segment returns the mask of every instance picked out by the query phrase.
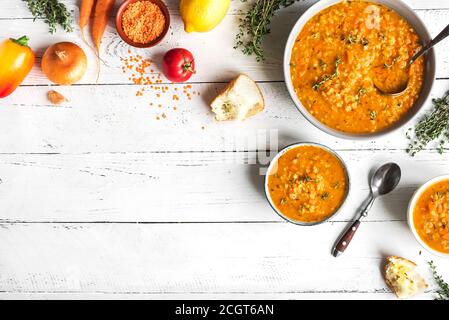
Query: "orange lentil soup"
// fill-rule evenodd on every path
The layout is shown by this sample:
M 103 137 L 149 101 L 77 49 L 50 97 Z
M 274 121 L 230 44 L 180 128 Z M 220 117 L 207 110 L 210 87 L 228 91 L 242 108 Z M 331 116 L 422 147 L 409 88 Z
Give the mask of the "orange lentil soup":
M 407 21 L 391 9 L 382 5 L 361 1 L 344 1 L 323 10 L 307 22 L 298 36 L 292 50 L 290 66 L 292 84 L 299 99 L 305 108 L 318 120 L 329 127 L 343 132 L 355 134 L 365 134 L 381 131 L 392 125 L 407 113 L 419 96 L 423 82 L 424 66 L 423 57 L 416 61 L 411 67 L 409 85 L 405 93 L 397 97 L 381 95 L 373 85 L 374 79 L 384 79 L 388 83 L 404 74 L 406 63 L 421 46 L 420 38 Z
M 413 224 L 419 236 L 428 246 L 437 251 L 444 253 L 449 254 L 449 180 L 442 181 L 432 185 L 420 195 L 413 212 Z
M 346 172 L 340 160 L 332 154 L 322 148 L 313 146 L 301 146 L 289 150 L 278 159 L 277 163 L 269 174 L 268 181 L 269 194 L 271 199 L 277 210 L 290 219 L 301 222 L 316 222 L 324 220 L 331 215 L 340 207 L 346 196 L 348 184 Z

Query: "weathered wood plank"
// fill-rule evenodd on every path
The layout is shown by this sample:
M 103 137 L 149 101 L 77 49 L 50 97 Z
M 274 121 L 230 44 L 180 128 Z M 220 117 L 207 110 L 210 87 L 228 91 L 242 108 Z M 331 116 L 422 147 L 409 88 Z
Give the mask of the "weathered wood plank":
M 145 153 L 0 155 L 0 221 L 120 221 L 143 222 L 245 222 L 250 221 L 283 222 L 269 207 L 263 192 L 264 155 L 255 152 L 207 153 Z M 425 152 L 412 159 L 401 150 L 385 152 L 355 150 L 338 152 L 347 163 L 351 176 L 352 188 L 347 204 L 333 220 L 344 221 L 352 219 L 368 194 L 368 172 L 384 162 L 395 161 L 403 168 L 403 176 L 400 186 L 393 193 L 378 200 L 368 219 L 372 221 L 405 221 L 408 202 L 415 189 L 427 180 L 435 176 L 448 173 L 448 155 L 442 156 L 435 152 Z
M 155 91 L 145 91 L 143 96 L 136 96 L 137 87 L 131 86 L 83 86 L 61 87 L 57 89 L 70 100 L 64 107 L 51 106 L 45 97 L 49 87 L 20 87 L 12 96 L 0 100 L 0 153 L 60 152 L 65 153 L 105 152 L 182 151 L 222 151 L 271 149 L 260 138 L 257 147 L 253 142 L 258 134 L 263 134 L 274 128 L 279 132 L 279 146 L 299 141 L 311 141 L 320 142 L 337 149 L 406 149 L 408 141 L 405 137 L 405 132 L 413 123 L 394 133 L 372 141 L 353 141 L 338 139 L 322 132 L 311 125 L 297 110 L 289 96 L 283 83 L 264 83 L 260 85 L 266 100 L 266 111 L 243 122 L 216 122 L 208 106 L 212 98 L 223 88 L 225 84 L 193 84 L 191 91 L 201 92 L 200 96 L 196 95 L 190 100 L 184 95 L 178 93 L 183 90 L 181 85 L 171 86 L 168 92 L 157 99 Z M 441 97 L 449 88 L 449 80 L 437 81 L 431 97 Z M 433 105 L 429 100 L 420 115 L 424 115 Z M 173 101 L 173 94 L 179 94 L 180 101 Z
M 87 293 L 165 295 L 201 295 L 204 299 L 211 295 L 224 294 L 229 298 L 235 295 L 257 295 L 291 297 L 330 292 L 334 297 L 360 293 L 375 297 L 380 292 L 385 299 L 395 297 L 383 295 L 388 291 L 381 275 L 382 259 L 389 254 L 404 256 L 417 262 L 422 273 L 429 277 L 426 260 L 433 259 L 444 277 L 449 276 L 449 262 L 429 255 L 422 251 L 403 222 L 365 223 L 345 255 L 337 259 L 330 255 L 331 244 L 340 231 L 342 224 L 328 224 L 316 227 L 306 228 L 288 224 L 172 224 L 168 225 L 104 224 L 0 224 L 0 250 L 2 254 L 0 291 L 7 294 L 47 294 L 54 293 L 58 295 Z M 433 294 L 427 293 L 419 298 L 431 298 Z

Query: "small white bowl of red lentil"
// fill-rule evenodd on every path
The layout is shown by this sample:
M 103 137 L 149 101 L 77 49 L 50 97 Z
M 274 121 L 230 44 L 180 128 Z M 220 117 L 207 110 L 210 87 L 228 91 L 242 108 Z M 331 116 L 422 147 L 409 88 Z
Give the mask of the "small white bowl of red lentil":
M 119 35 L 125 42 L 134 47 L 143 48 L 147 48 L 152 47 L 160 43 L 167 33 L 170 25 L 170 17 L 168 9 L 162 0 L 125 0 L 118 9 L 116 16 L 116 28 Z
M 449 175 L 443 175 L 432 179 L 424 184 L 416 190 L 409 203 L 408 210 L 408 224 L 417 242 L 428 251 L 438 256 L 442 257 L 449 258 Z

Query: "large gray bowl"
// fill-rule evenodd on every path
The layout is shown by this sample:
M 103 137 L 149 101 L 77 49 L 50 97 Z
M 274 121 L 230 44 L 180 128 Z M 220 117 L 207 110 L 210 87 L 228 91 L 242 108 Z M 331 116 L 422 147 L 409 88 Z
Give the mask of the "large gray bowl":
M 425 62 L 425 72 L 423 84 L 419 97 L 410 110 L 397 122 L 383 131 L 365 134 L 356 134 L 346 133 L 329 127 L 317 120 L 301 103 L 294 90 L 290 76 L 290 63 L 291 53 L 297 36 L 308 21 L 319 12 L 328 7 L 343 1 L 341 0 L 321 0 L 309 8 L 298 20 L 291 31 L 285 48 L 283 65 L 285 82 L 289 93 L 291 97 L 298 109 L 306 119 L 318 128 L 327 133 L 337 137 L 356 140 L 361 139 L 370 139 L 388 134 L 399 128 L 414 118 L 428 99 L 435 80 L 436 62 L 434 50 L 432 49 L 424 56 Z M 371 0 L 370 2 L 381 4 L 386 6 L 394 10 L 409 22 L 415 29 L 424 44 L 428 43 L 432 39 L 424 23 L 409 6 L 399 0 Z

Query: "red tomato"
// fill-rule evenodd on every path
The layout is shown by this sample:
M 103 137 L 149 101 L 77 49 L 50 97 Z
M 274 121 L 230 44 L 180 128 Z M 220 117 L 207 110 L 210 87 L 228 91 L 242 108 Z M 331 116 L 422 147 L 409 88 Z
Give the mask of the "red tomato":
M 164 56 L 163 59 L 162 67 L 164 75 L 171 81 L 176 82 L 184 82 L 188 80 L 192 75 L 195 71 L 195 65 L 193 56 L 191 52 L 185 49 L 181 48 L 170 49 Z

